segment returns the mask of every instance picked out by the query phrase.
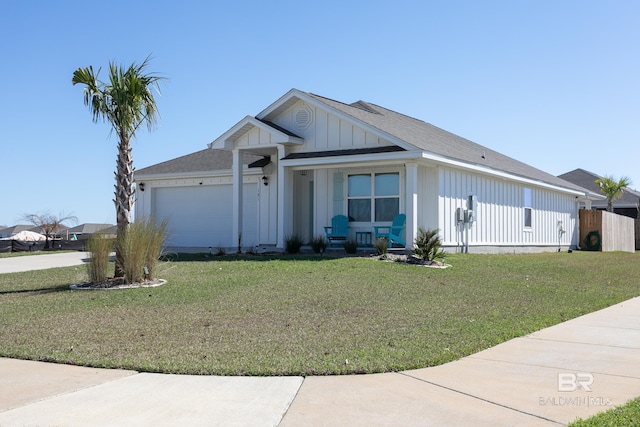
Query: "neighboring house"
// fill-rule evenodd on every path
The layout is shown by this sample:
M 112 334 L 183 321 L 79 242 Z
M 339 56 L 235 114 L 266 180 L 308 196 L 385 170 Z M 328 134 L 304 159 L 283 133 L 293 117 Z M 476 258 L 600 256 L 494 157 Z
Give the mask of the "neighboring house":
M 168 220 L 168 246 L 183 249 L 257 247 L 283 248 L 287 237 L 297 235 L 307 241 L 322 234 L 334 215 L 343 214 L 349 217 L 350 235 L 372 232 L 374 226 L 390 224 L 395 214 L 406 213 L 405 241 L 410 248 L 419 228 L 438 229 L 445 248 L 458 251 L 467 242 L 471 252 L 522 252 L 552 250 L 577 246 L 578 204 L 595 196 L 583 188 L 417 119 L 362 101 L 349 104 L 292 89 L 257 115 L 245 117 L 210 144 L 208 149 L 135 171 L 137 189 L 136 216 Z M 459 210 L 466 210 L 469 196 L 475 196 L 474 221 L 467 232 L 458 215 Z
M 0 238 L 8 238 L 23 231 L 29 231 L 40 232 L 40 228 L 32 225 L 16 225 L 0 229 Z
M 638 218 L 639 214 L 640 192 L 628 188 L 623 190 L 621 197 L 613 201 L 613 209 L 615 213 L 633 218 Z M 603 177 L 583 169 L 577 169 L 558 176 L 559 177 L 596 193 L 600 194 L 599 187 L 594 181 Z M 595 200 L 591 202 L 589 209 L 607 210 L 607 200 L 605 198 L 601 200 Z
M 70 239 L 74 239 L 82 240 L 90 238 L 92 235 L 100 232 L 101 233 L 109 235 L 116 235 L 116 226 L 112 224 L 85 223 L 83 224 L 69 228 L 65 232 L 65 237 L 68 241 Z

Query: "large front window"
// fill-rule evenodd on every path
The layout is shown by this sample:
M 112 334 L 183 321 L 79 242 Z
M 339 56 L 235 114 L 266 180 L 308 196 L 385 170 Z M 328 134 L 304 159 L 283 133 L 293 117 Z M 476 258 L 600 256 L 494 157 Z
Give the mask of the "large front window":
M 392 221 L 395 216 L 399 214 L 400 188 L 400 184 L 399 173 L 378 173 L 376 174 L 361 174 L 348 176 L 348 215 L 350 221 L 357 222 L 379 222 Z

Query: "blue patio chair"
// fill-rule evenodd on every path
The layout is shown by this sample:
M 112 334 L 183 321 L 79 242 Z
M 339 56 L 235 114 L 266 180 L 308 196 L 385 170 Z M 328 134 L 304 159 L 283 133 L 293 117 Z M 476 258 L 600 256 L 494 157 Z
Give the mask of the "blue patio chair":
M 374 226 L 375 239 L 386 238 L 388 242 L 388 248 L 391 248 L 394 243 L 395 243 L 405 248 L 406 244 L 402 237 L 404 233 L 406 224 L 406 214 L 400 214 L 395 216 L 392 222 L 392 226 Z
M 325 226 L 324 228 L 327 239 L 330 245 L 336 243 L 345 243 L 348 239 L 349 228 L 348 223 L 348 218 L 343 215 L 337 215 L 332 218 L 331 222 L 331 226 Z

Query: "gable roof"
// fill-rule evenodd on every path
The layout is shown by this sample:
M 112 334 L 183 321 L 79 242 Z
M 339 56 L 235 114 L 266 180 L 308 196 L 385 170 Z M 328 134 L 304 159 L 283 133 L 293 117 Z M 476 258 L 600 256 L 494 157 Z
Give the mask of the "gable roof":
M 260 119 L 249 116 L 247 116 L 234 125 L 234 126 L 208 145 L 212 149 L 232 149 L 234 142 L 253 129 L 258 128 L 270 134 L 273 140 L 277 144 L 302 144 L 304 140 L 295 134 L 267 120 Z
M 601 194 L 598 186 L 595 181 L 603 177 L 591 172 L 579 168 L 572 171 L 559 175 L 560 178 L 578 185 L 591 191 L 597 194 Z M 640 199 L 640 192 L 628 188 L 623 190 L 621 197 L 613 201 L 614 207 L 636 207 Z M 592 206 L 599 206 L 597 207 L 607 206 L 606 198 L 604 201 L 592 202 Z
M 8 235 L 10 236 L 18 233 L 22 231 L 34 231 L 34 229 L 39 228 L 33 225 L 29 225 L 17 224 L 19 225 L 9 226 L 11 227 L 0 228 L 0 235 Z
M 366 101 L 359 101 L 349 104 L 296 89 L 292 89 L 254 117 L 247 116 L 209 145 L 214 147 L 141 169 L 135 172 L 136 179 L 161 175 L 187 175 L 205 172 L 231 170 L 232 162 L 232 153 L 228 151 L 230 143 L 254 127 L 261 127 L 278 136 L 285 143 L 298 143 L 303 140 L 294 133 L 273 123 L 273 119 L 301 100 L 332 112 L 340 117 L 366 129 L 404 150 L 419 154 L 423 157 L 445 162 L 463 167 L 469 167 L 490 173 L 504 174 L 584 194 L 590 197 L 594 195 L 581 186 L 548 173 L 425 122 Z M 332 150 L 308 153 L 292 153 L 285 159 L 300 158 L 317 158 L 335 156 L 344 156 L 368 153 L 371 148 L 360 150 Z M 250 164 L 266 158 L 245 152 L 244 163 L 250 166 L 259 166 Z M 382 152 L 390 151 L 385 148 Z
M 483 146 L 418 119 L 413 118 L 369 102 L 359 101 L 351 104 L 347 104 L 317 95 L 308 93 L 309 97 L 357 120 L 409 144 L 417 149 L 439 156 L 468 164 L 505 172 L 525 178 L 577 191 L 584 192 L 584 188 Z
M 203 150 L 134 171 L 136 179 L 149 176 L 171 174 L 183 174 L 207 172 L 226 170 L 231 170 L 232 166 L 232 152 L 226 150 L 208 149 Z M 253 163 L 264 161 L 264 157 L 245 153 L 243 157 L 244 164 L 251 167 Z

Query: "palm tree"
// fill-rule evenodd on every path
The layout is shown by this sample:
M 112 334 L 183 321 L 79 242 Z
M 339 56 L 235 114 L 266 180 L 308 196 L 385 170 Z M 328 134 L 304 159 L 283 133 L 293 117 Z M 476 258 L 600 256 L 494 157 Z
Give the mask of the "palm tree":
M 613 212 L 613 201 L 618 198 L 622 196 L 623 190 L 627 188 L 631 185 L 631 180 L 627 177 L 622 177 L 617 181 L 611 176 L 607 176 L 595 180 L 595 182 L 599 187 L 600 192 L 607 197 L 608 204 L 607 207 L 607 211 Z
M 79 68 L 73 73 L 72 84 L 84 84 L 84 104 L 89 107 L 95 123 L 102 119 L 110 123 L 118 138 L 118 147 L 114 204 L 116 208 L 117 242 L 125 238 L 130 222 L 134 199 L 134 171 L 131 150 L 131 140 L 140 126 L 146 122 L 149 131 L 153 130 L 157 120 L 158 112 L 152 89 L 155 88 L 159 93 L 159 82 L 165 79 L 152 73 L 144 74 L 151 57 L 147 57 L 140 65 L 133 63 L 126 69 L 110 61 L 109 66 L 109 82 L 102 82 L 98 78 L 101 69 L 94 73 L 93 67 Z M 124 255 L 116 248 L 115 277 L 123 276 Z

